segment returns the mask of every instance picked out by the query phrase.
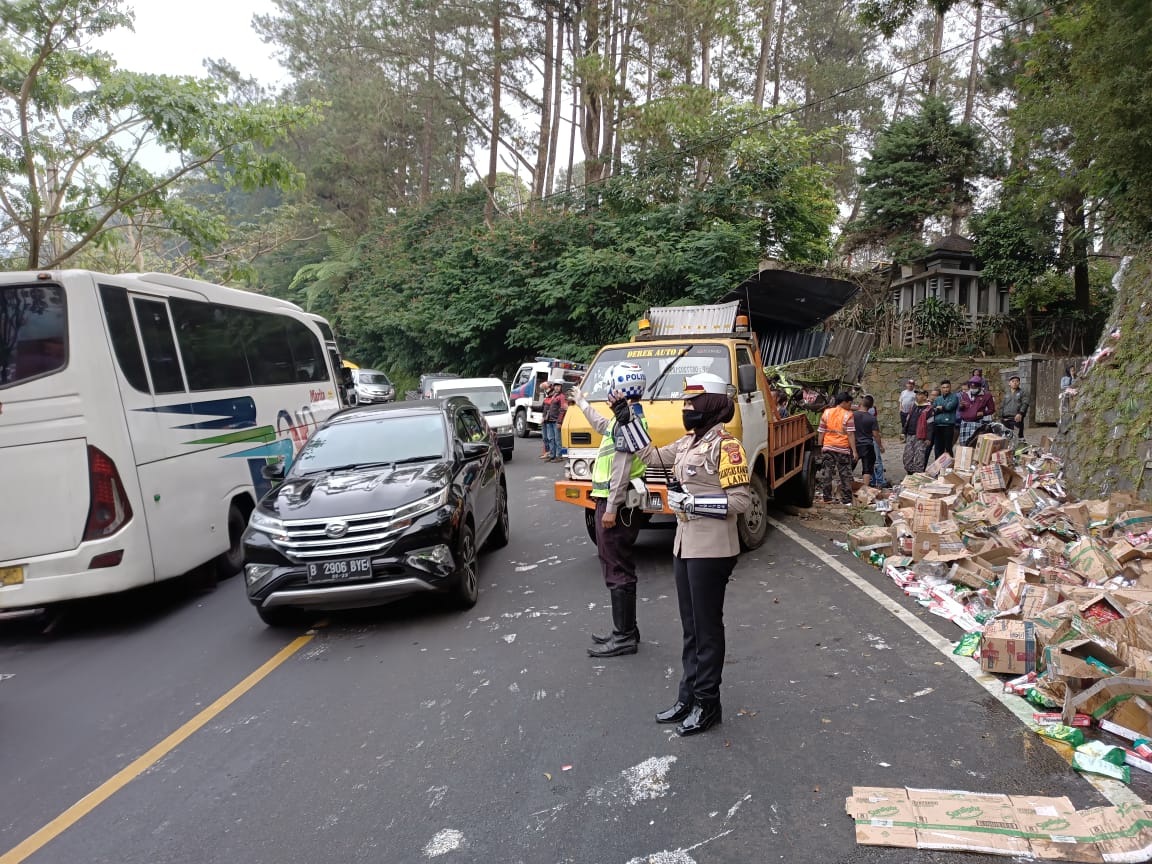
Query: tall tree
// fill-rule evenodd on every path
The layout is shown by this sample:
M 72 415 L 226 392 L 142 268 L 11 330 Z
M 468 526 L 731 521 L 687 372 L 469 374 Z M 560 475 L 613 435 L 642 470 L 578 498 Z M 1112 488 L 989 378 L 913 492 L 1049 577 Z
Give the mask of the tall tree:
M 91 47 L 95 37 L 133 22 L 120 0 L 18 0 L 0 6 L 0 209 L 0 249 L 17 250 L 28 268 L 61 266 L 88 247 L 110 242 L 141 216 L 199 248 L 211 245 L 218 236 L 218 218 L 192 207 L 173 193 L 182 181 L 199 177 L 247 188 L 296 184 L 300 177 L 289 161 L 267 149 L 294 127 L 304 127 L 315 115 L 309 106 L 283 107 L 266 102 L 241 105 L 227 101 L 227 86 L 218 80 L 133 73 L 120 69 L 110 55 Z M 167 154 L 166 168 L 149 169 L 141 155 L 155 149 Z

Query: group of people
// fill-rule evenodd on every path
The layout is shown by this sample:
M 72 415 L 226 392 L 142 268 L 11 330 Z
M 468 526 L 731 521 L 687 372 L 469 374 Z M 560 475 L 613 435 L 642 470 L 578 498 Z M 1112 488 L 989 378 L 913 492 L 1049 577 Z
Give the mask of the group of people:
M 588 654 L 596 659 L 636 654 L 641 640 L 636 614 L 637 577 L 634 550 L 643 512 L 631 504 L 629 492 L 633 478 L 642 477 L 649 465 L 670 469 L 672 479 L 668 484 L 668 505 L 678 520 L 673 552 L 673 569 L 682 629 L 682 673 L 674 702 L 654 715 L 655 723 L 675 724 L 679 736 L 701 734 L 722 721 L 720 690 L 726 645 L 723 612 L 726 587 L 740 552 L 736 518 L 751 507 L 750 468 L 741 443 L 723 427 L 735 416 L 735 405 L 724 380 L 709 372 L 686 379 L 682 417 L 685 435 L 665 447 L 653 446 L 640 401 L 646 382 L 642 367 L 625 362 L 612 369 L 613 380 L 628 382 L 608 395 L 612 417 L 601 416 L 577 387 L 571 396 L 601 439 L 592 475 L 596 545 L 605 583 L 611 599 L 612 627 L 610 634 L 592 634 Z
M 956 444 L 970 444 L 983 424 L 996 421 L 1002 424 L 1019 437 L 1023 437 L 1025 423 L 1030 407 L 1030 398 L 1021 388 L 1021 378 L 1015 374 L 1009 378 L 1008 389 L 998 403 L 981 369 L 975 368 L 962 391 L 954 393 L 951 380 L 944 379 L 934 388 L 920 388 L 914 379 L 907 379 L 899 400 L 900 428 L 904 440 L 903 467 L 908 474 L 924 471 L 929 461 L 944 454 L 953 455 Z M 859 405 L 854 405 L 851 392 L 843 392 L 834 397 L 833 405 L 824 410 L 818 431 L 818 441 L 822 456 L 822 494 L 825 502 L 851 503 L 854 470 L 858 464 L 862 466 L 861 478 L 865 485 L 875 482 L 884 449 L 873 398 L 865 394 Z
M 953 455 L 956 444 L 970 445 L 982 424 L 990 422 L 999 422 L 1018 437 L 1023 438 L 1026 418 L 1030 408 L 1030 397 L 1021 388 L 1021 378 L 1015 374 L 1009 378 L 1008 388 L 998 404 L 981 369 L 974 369 L 966 387 L 958 394 L 953 392 L 950 380 L 942 380 L 937 387 L 929 389 L 918 388 L 915 380 L 909 378 L 900 397 L 901 429 L 905 440 L 903 461 L 907 473 L 923 472 L 929 460 L 945 454 Z

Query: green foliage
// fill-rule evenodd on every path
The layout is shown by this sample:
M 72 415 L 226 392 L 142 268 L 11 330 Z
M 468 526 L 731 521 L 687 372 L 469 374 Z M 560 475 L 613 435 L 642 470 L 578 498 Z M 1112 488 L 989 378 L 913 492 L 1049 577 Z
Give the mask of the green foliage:
M 981 263 L 985 278 L 993 280 L 1017 293 L 1027 291 L 1031 285 L 1057 263 L 1056 224 L 1056 209 L 1049 203 L 1038 203 L 1023 195 L 999 202 L 973 218 L 974 253 Z
M 951 339 L 966 328 L 968 320 L 965 310 L 958 305 L 948 303 L 936 297 L 929 296 L 917 303 L 911 311 L 911 321 L 920 335 L 932 340 Z
M 409 374 L 435 369 L 481 374 L 505 374 L 533 353 L 587 359 L 602 343 L 626 337 L 633 322 L 650 306 L 684 302 L 710 302 L 755 271 L 759 259 L 771 254 L 812 261 L 824 259 L 835 208 L 824 170 L 811 165 L 811 148 L 819 140 L 786 123 L 731 142 L 716 142 L 713 127 L 693 121 L 670 126 L 667 149 L 658 156 L 654 146 L 641 172 L 598 185 L 596 201 L 524 208 L 488 227 L 483 222 L 483 184 L 380 216 L 353 249 L 304 266 L 294 281 L 296 299 L 311 299 L 319 312 L 334 315 L 348 353 Z M 718 113 L 716 123 L 739 122 L 735 111 Z M 669 158 L 691 146 L 694 157 Z M 326 286 L 302 298 L 302 287 Z
M 225 219 L 173 194 L 180 183 L 195 177 L 249 191 L 269 186 L 296 187 L 302 178 L 288 160 L 267 149 L 292 128 L 308 124 L 316 115 L 311 106 L 284 107 L 268 101 L 242 105 L 229 101 L 226 84 L 217 80 L 135 73 L 119 69 L 111 55 L 91 48 L 93 38 L 132 21 L 121 0 L 19 0 L 0 6 L 0 190 L 0 248 L 18 251 L 26 267 L 61 266 L 89 247 L 107 248 L 123 240 L 126 227 L 138 233 L 156 226 L 187 243 L 193 252 L 210 249 L 226 236 Z M 148 169 L 139 158 L 143 151 L 162 151 L 170 157 L 167 168 Z
M 908 260 L 924 252 L 923 235 L 926 221 L 932 217 L 950 216 L 957 212 L 965 212 L 972 202 L 975 180 L 986 168 L 979 137 L 972 127 L 953 121 L 949 106 L 941 100 L 928 98 L 923 101 L 919 113 L 891 124 L 879 134 L 871 155 L 864 163 L 861 185 L 861 216 L 858 224 L 849 227 L 857 243 L 878 243 L 884 245 L 898 261 Z

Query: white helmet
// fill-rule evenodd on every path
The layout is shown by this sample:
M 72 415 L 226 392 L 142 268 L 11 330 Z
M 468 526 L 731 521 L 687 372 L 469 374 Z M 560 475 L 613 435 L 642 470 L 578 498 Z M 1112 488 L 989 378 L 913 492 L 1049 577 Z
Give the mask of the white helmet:
M 642 396 L 646 388 L 646 373 L 640 365 L 630 362 L 621 362 L 611 367 L 606 374 L 603 384 L 608 391 L 618 391 L 631 398 L 638 398 Z

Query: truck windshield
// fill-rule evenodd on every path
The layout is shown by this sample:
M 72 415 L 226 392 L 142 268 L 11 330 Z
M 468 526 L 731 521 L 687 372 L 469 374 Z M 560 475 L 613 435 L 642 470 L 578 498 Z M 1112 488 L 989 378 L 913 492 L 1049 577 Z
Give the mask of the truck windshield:
M 661 343 L 657 345 L 638 345 L 606 349 L 599 354 L 584 379 L 584 391 L 590 400 L 605 400 L 610 387 L 609 370 L 618 363 L 625 362 L 637 363 L 644 369 L 649 387 L 644 399 L 678 400 L 683 398 L 685 378 L 702 373 L 716 374 L 727 383 L 731 383 L 731 354 L 728 346 L 715 344 L 690 345 Z

